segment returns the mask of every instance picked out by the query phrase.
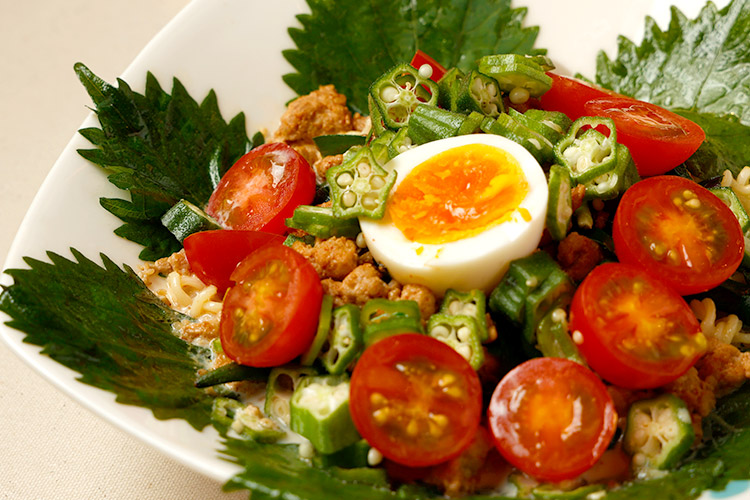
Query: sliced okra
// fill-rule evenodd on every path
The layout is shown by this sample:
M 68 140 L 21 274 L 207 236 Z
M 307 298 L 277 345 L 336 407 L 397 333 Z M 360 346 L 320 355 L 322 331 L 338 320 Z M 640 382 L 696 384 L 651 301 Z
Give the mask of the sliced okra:
M 455 67 L 449 69 L 438 82 L 438 87 L 439 91 L 438 96 L 438 104 L 441 108 L 453 111 L 456 111 L 456 94 L 458 86 L 465 75 L 459 68 Z
M 502 90 L 509 93 L 511 101 L 517 104 L 524 102 L 530 97 L 539 97 L 552 87 L 552 79 L 546 73 L 545 66 L 539 64 L 539 60 L 517 54 L 502 54 L 485 56 L 480 59 L 478 67 L 479 72 L 492 77 L 496 80 Z M 514 100 L 514 92 L 516 95 Z
M 731 187 L 725 186 L 708 189 L 729 207 L 739 222 L 742 232 L 745 233 L 750 229 L 750 218 L 740 200 Z
M 418 304 L 411 300 L 401 300 L 393 301 L 381 298 L 370 299 L 362 308 L 360 319 L 364 344 L 367 347 L 386 337 L 403 333 L 424 333 L 421 321 L 421 314 Z
M 437 105 L 439 89 L 437 83 L 419 74 L 419 71 L 408 64 L 404 63 L 392 68 L 375 81 L 371 86 L 369 92 L 378 108 L 386 127 L 395 130 L 406 125 L 411 115 L 420 103 L 432 105 Z
M 601 200 L 613 199 L 621 195 L 631 186 L 640 180 L 636 166 L 627 147 L 621 144 L 615 144 L 616 156 L 615 164 L 611 170 L 607 171 L 585 183 L 586 191 L 584 199 L 603 199 Z
M 307 205 L 301 205 L 294 210 L 293 216 L 285 221 L 287 227 L 304 231 L 313 236 L 325 239 L 336 236 L 355 238 L 361 232 L 359 221 L 355 218 L 345 219 L 334 217 L 332 207 L 326 207 Z
M 276 419 L 288 426 L 290 413 L 289 402 L 293 394 L 296 387 L 306 378 L 312 376 L 317 375 L 317 371 L 311 367 L 307 367 L 291 365 L 277 367 L 272 369 L 267 381 L 264 408 L 264 413 Z
M 540 134 L 530 129 L 521 123 L 514 119 L 508 113 L 502 113 L 492 121 L 484 121 L 481 126 L 483 131 L 505 137 L 521 145 L 531 153 L 540 164 L 545 164 L 550 163 L 554 160 L 553 146 L 551 142 Z
M 561 112 L 557 111 L 540 110 L 540 109 L 531 108 L 524 113 L 524 115 L 531 119 L 541 123 L 549 127 L 559 133 L 561 137 L 567 134 L 573 122 L 568 116 Z
M 484 114 L 475 111 L 466 116 L 466 117 L 456 133 L 457 136 L 477 133 L 481 131 L 481 125 L 485 118 L 486 118 Z
M 401 128 L 395 135 L 389 143 L 387 149 L 389 159 L 393 159 L 400 154 L 416 146 L 409 135 L 409 127 L 407 126 Z
M 548 187 L 548 202 L 546 218 L 546 227 L 551 237 L 555 240 L 560 241 L 566 237 L 573 213 L 572 206 L 572 193 L 571 195 L 572 181 L 568 169 L 558 165 L 552 165 L 549 172 Z
M 476 323 L 480 341 L 483 342 L 487 341 L 489 336 L 488 332 L 486 316 L 486 298 L 485 293 L 481 290 L 474 290 L 467 292 L 462 292 L 449 288 L 446 292 L 438 312 L 447 315 L 461 315 L 473 317 Z
M 553 145 L 563 138 L 564 133 L 559 131 L 557 127 L 552 127 L 547 123 L 533 119 L 526 114 L 518 112 L 516 109 L 510 108 L 507 113 L 515 120 L 543 136 Z
M 536 335 L 537 349 L 546 357 L 555 357 L 568 359 L 583 365 L 586 365 L 576 345 L 573 341 L 569 333 L 566 311 L 561 308 L 555 307 L 544 316 L 536 327 Z
M 334 375 L 343 373 L 346 369 L 357 357 L 363 347 L 363 340 L 360 325 L 360 310 L 356 305 L 346 304 L 333 310 L 333 320 L 327 343 L 319 356 L 327 372 Z
M 327 339 L 331 328 L 333 297 L 324 293 L 321 303 L 318 326 L 314 339 L 309 348 L 302 355 L 300 359 L 300 364 L 304 366 L 311 366 L 317 358 Z
M 220 397 L 214 399 L 212 407 L 211 418 L 213 424 L 222 435 L 226 435 L 230 428 L 243 438 L 263 443 L 272 443 L 277 441 L 286 434 L 277 424 L 265 416 L 258 408 L 251 404 L 245 405 L 234 399 Z
M 408 136 L 414 144 L 418 145 L 445 138 L 452 137 L 457 135 L 458 130 L 465 120 L 466 116 L 462 114 L 442 109 L 436 106 L 423 105 L 419 105 L 412 115 L 408 128 Z
M 368 147 L 363 147 L 345 162 L 328 170 L 326 176 L 331 192 L 332 208 L 334 216 L 341 218 L 366 217 L 379 220 L 384 215 L 387 197 L 396 179 L 396 171 L 387 172 L 377 163 Z
M 554 145 L 554 154 L 558 163 L 570 171 L 572 179 L 578 184 L 584 184 L 614 169 L 617 158 L 617 136 L 614 122 L 611 118 L 595 117 L 583 117 L 576 120 L 571 126 L 566 136 Z M 596 127 L 603 127 L 609 129 L 609 136 L 601 132 Z
M 475 111 L 479 112 L 487 116 L 495 117 L 504 111 L 502 100 L 502 94 L 498 83 L 494 78 L 473 70 L 470 74 L 461 79 L 456 91 L 455 102 L 455 111 L 463 113 Z
M 484 352 L 481 344 L 479 328 L 474 317 L 466 315 L 453 315 L 437 313 L 430 317 L 427 328 L 428 335 L 450 346 L 468 362 L 476 370 L 480 368 L 484 361 Z

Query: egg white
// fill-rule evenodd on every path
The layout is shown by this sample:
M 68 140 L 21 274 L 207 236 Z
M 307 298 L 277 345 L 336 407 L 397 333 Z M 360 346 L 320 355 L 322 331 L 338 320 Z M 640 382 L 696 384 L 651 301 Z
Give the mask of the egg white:
M 535 158 L 522 146 L 501 136 L 489 134 L 472 134 L 431 142 L 406 151 L 390 161 L 384 168 L 397 171 L 397 179 L 389 197 L 389 201 L 401 182 L 417 166 L 439 153 L 453 148 L 470 144 L 485 144 L 505 151 L 516 159 L 529 187 L 528 192 L 509 219 L 474 236 L 443 244 L 427 244 L 410 241 L 392 222 L 387 209 L 385 217 L 379 220 L 360 218 L 360 224 L 364 238 L 373 257 L 387 268 L 391 276 L 402 283 L 424 284 L 440 297 L 449 288 L 466 291 L 478 288 L 488 293 L 501 279 L 511 261 L 529 255 L 538 247 L 544 227 L 548 198 L 548 189 L 545 174 Z M 527 209 L 530 220 L 525 220 L 518 209 Z

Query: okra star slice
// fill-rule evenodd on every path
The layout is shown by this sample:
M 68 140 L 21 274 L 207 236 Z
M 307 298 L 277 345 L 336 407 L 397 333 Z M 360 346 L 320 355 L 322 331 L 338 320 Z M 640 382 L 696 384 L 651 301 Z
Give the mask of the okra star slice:
M 330 188 L 333 214 L 340 218 L 367 217 L 373 219 L 379 219 L 383 217 L 385 210 L 387 197 L 396 179 L 396 171 L 386 172 L 375 160 L 369 148 L 363 147 L 343 163 L 328 170 L 326 176 Z
M 617 160 L 617 135 L 614 122 L 611 118 L 593 117 L 583 117 L 576 120 L 570 128 L 566 136 L 554 145 L 554 154 L 558 163 L 569 170 L 573 181 L 578 184 L 584 184 L 613 170 Z M 596 129 L 603 126 L 609 130 L 609 135 L 604 134 Z
M 356 305 L 346 304 L 333 310 L 333 323 L 329 333 L 327 345 L 319 355 L 326 370 L 333 375 L 342 374 L 351 363 L 356 359 L 363 347 L 363 339 L 360 324 L 360 310 Z
M 469 75 L 460 80 L 456 96 L 455 111 L 467 113 L 473 111 L 480 112 L 487 116 L 495 117 L 504 111 L 500 87 L 497 81 L 493 78 L 477 71 L 472 71 Z
M 310 441 L 313 446 L 318 452 L 326 454 L 333 453 L 355 443 L 361 439 L 353 423 L 349 409 L 349 381 L 347 375 L 326 375 L 306 378 L 295 390 L 290 403 L 290 428 Z
M 437 105 L 439 91 L 437 83 L 420 75 L 418 70 L 408 64 L 404 63 L 393 67 L 370 86 L 370 95 L 379 109 L 385 126 L 394 130 L 404 126 L 408 123 L 410 115 L 420 103 Z
M 475 319 L 478 330 L 480 341 L 483 342 L 487 341 L 489 336 L 487 327 L 486 310 L 486 297 L 483 291 L 479 290 L 474 290 L 467 292 L 462 292 L 449 288 L 446 292 L 438 312 L 447 315 L 462 315 L 469 316 Z
M 479 328 L 474 318 L 466 315 L 452 315 L 437 313 L 430 316 L 427 329 L 428 335 L 450 346 L 459 354 L 476 370 L 480 368 L 484 361 L 484 353 L 480 338 Z
M 636 165 L 633 160 L 627 147 L 621 144 L 615 144 L 616 154 L 616 161 L 612 169 L 593 179 L 585 184 L 586 190 L 585 199 L 614 199 L 624 193 L 627 189 L 640 180 Z
M 286 434 L 277 424 L 267 417 L 255 406 L 251 404 L 245 405 L 234 399 L 219 397 L 213 401 L 211 417 L 212 423 L 223 436 L 231 429 L 244 438 L 263 443 L 272 443 L 277 441 Z
M 568 169 L 558 165 L 552 165 L 549 173 L 548 204 L 546 218 L 546 227 L 551 237 L 555 240 L 560 241 L 566 237 L 573 213 L 572 206 L 572 196 L 571 192 L 572 182 Z

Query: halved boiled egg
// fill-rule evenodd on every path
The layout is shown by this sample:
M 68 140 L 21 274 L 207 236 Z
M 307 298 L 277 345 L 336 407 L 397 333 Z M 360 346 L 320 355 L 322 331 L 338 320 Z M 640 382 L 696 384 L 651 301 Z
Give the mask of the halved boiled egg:
M 369 249 L 375 259 L 386 267 L 391 275 L 400 282 L 422 284 L 440 296 L 449 288 L 461 290 L 481 289 L 488 292 L 499 282 L 512 260 L 529 255 L 537 248 L 543 231 L 548 198 L 548 188 L 544 172 L 534 157 L 519 144 L 500 136 L 489 134 L 476 134 L 449 138 L 428 143 L 407 151 L 394 158 L 384 168 L 398 172 L 397 179 L 388 199 L 384 218 L 379 220 L 360 218 L 361 229 Z

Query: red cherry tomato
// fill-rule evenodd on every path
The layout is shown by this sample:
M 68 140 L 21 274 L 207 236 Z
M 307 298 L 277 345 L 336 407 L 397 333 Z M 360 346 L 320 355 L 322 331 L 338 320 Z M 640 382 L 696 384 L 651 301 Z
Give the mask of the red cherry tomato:
M 481 388 L 478 376 L 465 359 L 449 346 L 428 336 L 419 334 L 403 334 L 384 338 L 365 350 L 355 367 L 350 384 L 350 409 L 355 426 L 363 437 L 387 458 L 403 465 L 419 467 L 437 464 L 455 457 L 470 444 L 479 424 L 481 413 Z
M 432 74 L 430 77 L 433 81 L 438 82 L 446 72 L 447 70 L 430 56 L 420 50 L 417 50 L 410 63 L 410 65 L 418 70 L 425 64 L 428 64 L 432 69 Z
M 705 351 L 706 341 L 695 316 L 688 305 L 678 294 L 651 275 L 636 267 L 618 263 L 607 263 L 597 267 L 587 276 L 576 291 L 571 306 L 570 329 L 581 353 L 591 368 L 604 379 L 618 386 L 636 389 L 655 388 L 671 382 L 686 372 Z
M 662 174 L 674 168 L 685 161 L 695 152 L 705 139 L 705 134 L 701 127 L 690 120 L 658 106 L 626 97 L 605 97 L 588 101 L 584 106 L 585 114 L 612 118 L 616 124 L 618 142 L 627 146 L 641 176 L 650 176 Z
M 230 276 L 239 263 L 252 252 L 265 245 L 271 243 L 281 244 L 285 240 L 281 235 L 256 231 L 228 230 L 215 230 L 195 233 L 188 236 L 183 242 L 186 256 L 192 270 L 204 283 L 216 286 L 220 295 L 233 285 Z
M 722 201 L 708 190 L 690 180 L 675 176 L 659 176 L 646 179 L 633 185 L 622 197 L 615 215 L 613 226 L 613 236 L 616 254 L 621 262 L 630 263 L 641 267 L 674 289 L 682 296 L 706 291 L 716 286 L 731 276 L 741 263 L 744 251 L 744 238 L 736 217 Z
M 269 244 L 252 253 L 240 263 L 229 278 L 238 283 L 227 291 L 224 301 L 220 325 L 220 336 L 222 348 L 229 357 L 238 363 L 256 367 L 275 366 L 289 362 L 307 350 L 316 332 L 323 291 L 319 278 L 313 267 L 302 255 L 283 245 Z
M 612 96 L 618 96 L 620 95 L 606 89 L 592 86 L 585 82 L 574 78 L 565 77 L 548 71 L 547 75 L 551 77 L 553 81 L 550 89 L 541 96 L 540 101 L 541 108 L 550 111 L 559 111 L 565 113 L 572 121 L 586 114 L 584 108 L 585 104 L 592 100 Z
M 315 174 L 306 160 L 291 147 L 283 143 L 269 143 L 255 148 L 238 160 L 224 175 L 209 199 L 206 212 L 213 217 L 226 229 L 257 230 L 280 234 L 286 233 L 285 219 L 291 217 L 295 208 L 300 205 L 312 203 L 315 193 Z
M 500 382 L 493 393 L 488 409 L 488 422 L 498 450 L 515 467 L 538 479 L 556 482 L 576 477 L 594 465 L 608 447 L 616 429 L 617 417 L 613 402 L 601 380 L 584 366 L 566 359 L 543 357 L 526 361 L 509 372 Z

